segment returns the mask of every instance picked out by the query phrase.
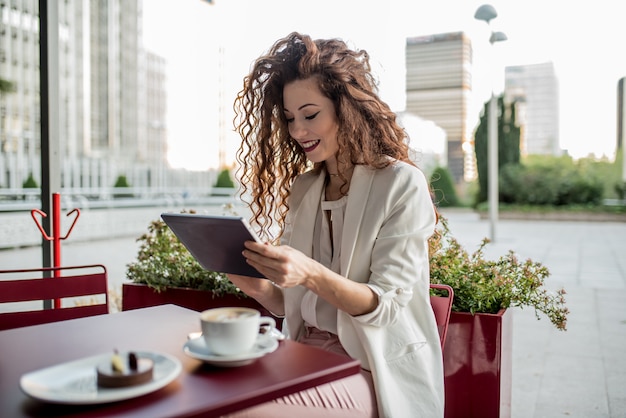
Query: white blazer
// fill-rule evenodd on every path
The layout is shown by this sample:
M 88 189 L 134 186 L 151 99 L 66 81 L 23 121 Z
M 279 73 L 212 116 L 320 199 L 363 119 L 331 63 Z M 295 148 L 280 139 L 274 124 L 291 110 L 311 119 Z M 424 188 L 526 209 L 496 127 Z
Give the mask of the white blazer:
M 442 355 L 437 328 L 429 297 L 429 263 L 427 239 L 434 233 L 435 215 L 428 185 L 422 171 L 404 162 L 395 162 L 384 169 L 373 169 L 362 166 L 355 167 L 351 181 L 345 215 L 341 254 L 341 275 L 351 280 L 369 285 L 379 296 L 379 305 L 373 313 L 355 317 L 338 310 L 338 337 L 349 355 L 359 360 L 365 369 L 371 370 L 375 386 L 380 417 L 444 417 L 444 384 Z M 282 243 L 297 249 L 312 257 L 314 220 L 319 208 L 325 175 L 323 171 L 319 174 L 308 172 L 298 177 L 292 187 Z M 305 287 L 284 288 L 286 332 L 289 338 L 297 339 L 304 328 L 300 308 Z

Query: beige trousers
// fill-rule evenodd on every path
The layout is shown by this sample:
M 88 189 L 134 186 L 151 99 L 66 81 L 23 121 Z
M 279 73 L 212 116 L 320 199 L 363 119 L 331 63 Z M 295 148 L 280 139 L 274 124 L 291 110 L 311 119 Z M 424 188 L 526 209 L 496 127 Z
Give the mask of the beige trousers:
M 365 418 L 378 418 L 375 393 L 370 371 L 362 369 L 360 373 L 306 390 L 299 392 L 225 416 L 224 418 L 312 418 L 318 417 L 329 418 L 348 418 L 352 417 Z M 300 342 L 318 347 L 338 354 L 347 355 L 336 335 L 309 326 L 305 335 Z

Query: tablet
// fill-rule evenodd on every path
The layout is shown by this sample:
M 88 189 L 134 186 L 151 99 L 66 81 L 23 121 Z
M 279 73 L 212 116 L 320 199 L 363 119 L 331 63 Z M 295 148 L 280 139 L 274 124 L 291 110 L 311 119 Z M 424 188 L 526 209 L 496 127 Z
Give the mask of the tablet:
M 242 254 L 245 241 L 250 240 L 261 242 L 257 235 L 252 229 L 245 218 L 235 216 L 203 215 L 183 213 L 162 213 L 161 218 L 200 264 L 204 268 L 211 271 L 263 278 L 257 270 L 248 264 Z

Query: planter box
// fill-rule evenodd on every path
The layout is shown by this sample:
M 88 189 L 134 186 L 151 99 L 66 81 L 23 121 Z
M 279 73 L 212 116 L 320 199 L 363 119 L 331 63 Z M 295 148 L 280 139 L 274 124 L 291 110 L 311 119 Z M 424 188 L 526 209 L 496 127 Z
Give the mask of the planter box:
M 166 304 L 173 304 L 200 312 L 204 310 L 219 307 L 240 306 L 253 308 L 259 310 L 262 315 L 275 317 L 277 328 L 281 329 L 282 319 L 273 316 L 255 300 L 251 298 L 240 298 L 234 295 L 226 295 L 219 297 L 214 297 L 211 292 L 194 289 L 184 288 L 167 288 L 159 293 L 146 285 L 133 283 L 124 283 L 122 286 L 122 310 L 124 311 Z
M 444 352 L 445 398 L 445 418 L 489 418 L 510 417 L 511 413 L 512 344 L 512 312 L 502 309 L 498 314 L 476 314 L 452 312 L 448 329 Z

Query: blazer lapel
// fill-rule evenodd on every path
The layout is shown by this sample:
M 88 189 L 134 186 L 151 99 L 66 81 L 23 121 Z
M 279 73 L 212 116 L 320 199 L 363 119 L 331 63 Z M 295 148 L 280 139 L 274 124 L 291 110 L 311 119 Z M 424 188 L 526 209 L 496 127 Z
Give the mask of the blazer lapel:
M 306 255 L 312 257 L 313 240 L 315 221 L 319 209 L 321 193 L 324 186 L 325 173 L 323 171 L 320 175 L 316 177 L 309 187 L 304 187 L 304 194 L 292 218 L 293 226 L 293 230 L 297 230 L 298 234 L 292 234 L 288 243 L 292 247 L 298 249 Z
M 375 173 L 375 170 L 366 167 L 362 165 L 355 166 L 350 186 L 344 221 L 344 227 L 342 237 L 341 260 L 341 274 L 347 278 L 353 256 L 359 231 Z
M 359 231 L 372 184 L 374 178 L 375 170 L 366 167 L 358 164 L 354 170 L 350 186 L 345 215 L 342 239 L 341 260 L 341 274 L 347 276 L 353 256 Z M 309 186 L 304 188 L 304 194 L 297 208 L 293 208 L 295 212 L 292 218 L 293 228 L 299 232 L 291 235 L 288 244 L 310 257 L 312 253 L 314 228 L 314 220 L 319 210 L 320 197 L 324 187 L 325 173 L 323 170 Z

